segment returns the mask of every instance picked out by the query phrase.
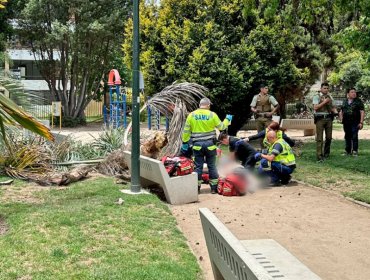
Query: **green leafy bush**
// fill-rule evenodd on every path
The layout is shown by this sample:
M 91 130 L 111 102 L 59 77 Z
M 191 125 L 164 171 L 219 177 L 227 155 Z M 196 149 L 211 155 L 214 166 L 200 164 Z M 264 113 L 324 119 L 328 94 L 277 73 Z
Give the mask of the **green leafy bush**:
M 120 148 L 122 146 L 124 135 L 124 129 L 122 128 L 114 128 L 111 126 L 106 126 L 103 132 L 99 134 L 99 137 L 95 139 L 92 146 L 101 150 L 107 153 L 109 153 Z
M 80 125 L 86 125 L 86 118 L 82 117 L 73 118 L 73 117 L 64 116 L 63 118 L 62 116 L 62 127 L 76 127 Z M 55 126 L 59 126 L 59 117 L 54 117 L 54 124 Z
M 364 123 L 368 125 L 370 125 L 370 112 L 369 114 L 370 108 L 370 103 L 365 103 L 365 114 Z

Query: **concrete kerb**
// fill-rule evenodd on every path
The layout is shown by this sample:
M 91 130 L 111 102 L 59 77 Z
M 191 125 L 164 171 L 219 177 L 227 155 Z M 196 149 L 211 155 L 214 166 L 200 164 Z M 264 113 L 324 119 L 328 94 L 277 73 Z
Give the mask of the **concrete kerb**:
M 370 209 L 370 204 L 360 201 L 347 197 L 337 192 L 321 188 L 305 182 L 297 180 L 294 179 L 294 181 L 298 182 L 298 183 L 303 185 L 309 187 L 321 190 L 331 194 L 345 199 L 351 202 L 356 204 L 367 208 Z
M 369 208 L 370 210 L 370 204 L 360 201 L 353 199 L 349 197 L 346 197 L 344 198 L 352 202 L 362 206 L 365 207 Z

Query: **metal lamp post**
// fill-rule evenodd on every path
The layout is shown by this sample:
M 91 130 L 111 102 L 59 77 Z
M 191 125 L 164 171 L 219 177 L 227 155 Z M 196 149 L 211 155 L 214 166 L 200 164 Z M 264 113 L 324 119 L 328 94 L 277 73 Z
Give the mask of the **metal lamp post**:
M 135 193 L 139 193 L 141 191 L 140 180 L 140 164 L 139 160 L 140 152 L 140 125 L 139 118 L 140 104 L 139 81 L 139 72 L 140 68 L 139 63 L 139 0 L 133 0 L 133 75 L 132 98 L 132 141 L 131 164 L 131 192 Z

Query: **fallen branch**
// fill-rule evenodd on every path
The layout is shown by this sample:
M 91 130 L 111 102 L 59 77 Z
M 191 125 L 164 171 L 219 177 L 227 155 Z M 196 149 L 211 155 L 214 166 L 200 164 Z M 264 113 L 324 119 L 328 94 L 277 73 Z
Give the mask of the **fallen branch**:
M 11 179 L 9 180 L 0 182 L 0 185 L 9 185 L 13 183 L 13 180 Z
M 88 173 L 91 169 L 85 166 L 81 168 L 77 168 L 71 171 L 49 178 L 49 182 L 56 185 L 60 186 L 64 186 L 69 184 L 75 182 L 79 181 L 87 177 Z
M 77 161 L 61 162 L 52 163 L 53 165 L 60 166 L 65 166 L 81 164 L 95 164 L 103 162 L 106 159 L 96 159 L 92 160 Z

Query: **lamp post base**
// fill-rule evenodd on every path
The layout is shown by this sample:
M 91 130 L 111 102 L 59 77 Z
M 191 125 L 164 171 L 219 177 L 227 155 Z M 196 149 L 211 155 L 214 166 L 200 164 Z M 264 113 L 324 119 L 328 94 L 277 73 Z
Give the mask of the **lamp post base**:
M 119 190 L 123 193 L 133 195 L 145 194 L 149 194 L 151 193 L 146 190 L 142 189 L 138 192 L 134 192 L 129 189 L 121 189 L 123 190 Z

